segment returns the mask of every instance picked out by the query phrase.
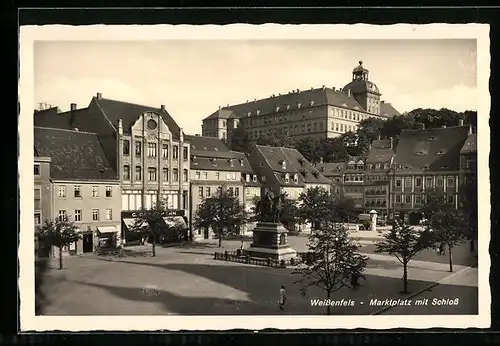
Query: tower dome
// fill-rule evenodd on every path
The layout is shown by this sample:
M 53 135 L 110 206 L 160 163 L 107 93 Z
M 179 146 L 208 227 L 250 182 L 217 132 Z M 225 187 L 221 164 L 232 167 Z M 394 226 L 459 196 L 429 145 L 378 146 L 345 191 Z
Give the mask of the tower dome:
M 377 85 L 369 80 L 369 71 L 363 66 L 363 62 L 359 60 L 359 65 L 352 70 L 352 81 L 345 85 L 342 91 L 346 94 L 354 98 L 368 113 L 380 115 L 380 98 L 381 94 Z

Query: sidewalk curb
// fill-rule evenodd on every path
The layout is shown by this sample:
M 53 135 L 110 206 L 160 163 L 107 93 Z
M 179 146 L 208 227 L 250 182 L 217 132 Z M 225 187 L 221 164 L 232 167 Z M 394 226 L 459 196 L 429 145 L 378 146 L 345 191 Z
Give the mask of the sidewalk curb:
M 411 294 L 407 297 L 404 298 L 406 299 L 410 299 L 415 297 L 422 293 L 435 287 L 440 284 L 444 281 L 459 275 L 473 268 L 477 267 L 476 263 L 475 265 L 466 267 L 445 277 L 437 282 L 432 283 L 432 284 L 416 292 Z M 371 314 L 372 315 L 378 315 L 388 310 L 389 310 L 394 307 L 392 306 L 387 306 L 378 310 Z

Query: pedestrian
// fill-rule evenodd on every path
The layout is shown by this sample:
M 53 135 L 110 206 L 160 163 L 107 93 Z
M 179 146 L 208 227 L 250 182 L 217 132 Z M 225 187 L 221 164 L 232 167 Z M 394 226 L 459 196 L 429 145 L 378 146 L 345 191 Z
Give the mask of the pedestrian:
M 445 253 L 445 251 L 444 242 L 441 242 L 439 246 L 439 253 L 440 255 L 444 255 Z
M 240 250 L 243 250 L 244 246 L 244 240 L 241 240 Z
M 280 310 L 284 310 L 284 308 L 285 302 L 287 298 L 286 297 L 286 292 L 284 286 L 281 286 L 280 290 L 279 291 L 278 303 L 280 308 Z

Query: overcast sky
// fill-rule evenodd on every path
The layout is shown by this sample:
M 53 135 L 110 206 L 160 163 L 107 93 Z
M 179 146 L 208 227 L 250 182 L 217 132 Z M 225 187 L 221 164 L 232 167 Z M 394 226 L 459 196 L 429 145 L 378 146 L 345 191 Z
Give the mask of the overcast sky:
M 458 111 L 477 109 L 476 76 L 476 40 L 232 40 L 218 41 L 170 40 L 172 41 L 86 42 L 39 41 L 35 43 L 34 57 L 35 103 L 46 102 L 68 111 L 70 103 L 77 103 L 79 107 L 86 107 L 97 91 L 107 98 L 159 107 L 162 103 L 187 134 L 201 133 L 201 120 L 217 110 L 220 105 L 235 104 L 297 89 L 326 86 L 341 88 L 352 79 L 352 71 L 360 59 L 370 72 L 370 80 L 377 84 L 384 100 L 391 103 L 402 113 L 418 107 L 439 108 L 445 107 Z

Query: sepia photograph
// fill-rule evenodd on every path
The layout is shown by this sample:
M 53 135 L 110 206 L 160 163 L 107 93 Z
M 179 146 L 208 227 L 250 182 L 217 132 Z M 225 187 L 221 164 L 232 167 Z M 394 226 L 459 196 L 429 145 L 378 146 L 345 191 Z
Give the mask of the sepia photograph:
M 305 328 L 486 327 L 490 323 L 489 253 L 490 226 L 489 149 L 489 25 L 430 25 L 379 26 L 361 25 L 262 26 L 233 25 L 208 29 L 195 26 L 96 27 L 51 26 L 21 27 L 20 76 L 20 277 L 22 329 L 32 330 L 118 330 L 268 328 Z

